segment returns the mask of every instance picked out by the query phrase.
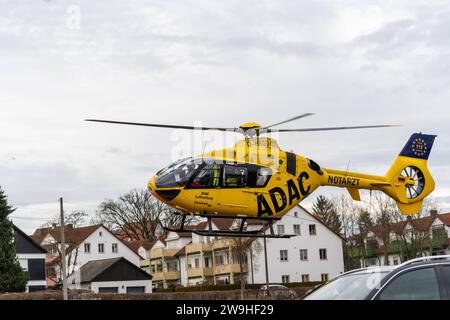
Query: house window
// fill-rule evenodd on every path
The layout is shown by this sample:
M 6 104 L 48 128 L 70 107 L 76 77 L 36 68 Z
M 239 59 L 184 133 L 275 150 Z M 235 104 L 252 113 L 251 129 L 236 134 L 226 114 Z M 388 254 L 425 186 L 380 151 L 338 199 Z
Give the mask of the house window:
M 280 250 L 280 261 L 288 261 L 288 250 Z
M 199 263 L 199 259 L 197 258 L 194 259 L 195 268 L 199 268 L 200 267 Z
M 294 217 L 298 217 L 298 212 L 294 212 Z
M 104 253 L 104 244 L 103 243 L 99 243 L 98 246 L 98 253 Z
M 216 256 L 216 264 L 219 265 L 223 265 L 224 263 L 224 256 L 222 255 L 218 255 L 220 256 Z
M 23 271 L 28 271 L 28 259 L 19 259 L 19 263 L 22 268 Z
M 90 243 L 85 243 L 84 246 L 84 252 L 86 253 L 90 253 L 91 249 L 91 247 Z
M 301 235 L 301 231 L 300 226 L 299 224 L 294 224 L 293 227 L 294 234 L 299 236 Z
M 320 260 L 327 260 L 327 249 L 323 248 L 318 250 L 320 251 L 319 252 Z
M 312 235 L 316 235 L 316 225 L 314 224 L 310 224 L 309 227 L 309 234 Z
M 327 273 L 323 273 L 322 275 L 321 273 L 321 281 L 325 282 L 328 281 L 328 274 Z
M 208 258 L 204 258 L 204 264 L 205 268 L 209 268 L 210 266 L 210 259 Z
M 290 281 L 290 276 L 288 275 L 282 275 L 282 283 L 289 283 Z
M 118 253 L 118 244 L 117 243 L 113 243 L 112 246 L 112 252 L 114 253 Z
M 303 274 L 301 275 L 302 281 L 303 282 L 307 282 L 311 281 L 309 279 L 309 274 Z
M 280 235 L 285 233 L 285 230 L 284 225 L 277 225 L 277 233 Z
M 393 259 L 393 263 L 394 265 L 398 265 L 399 263 L 398 259 Z
M 100 237 L 102 237 L 102 231 L 100 231 L 99 234 Z
M 306 249 L 300 249 L 300 260 L 303 261 L 307 261 L 308 259 L 308 250 Z

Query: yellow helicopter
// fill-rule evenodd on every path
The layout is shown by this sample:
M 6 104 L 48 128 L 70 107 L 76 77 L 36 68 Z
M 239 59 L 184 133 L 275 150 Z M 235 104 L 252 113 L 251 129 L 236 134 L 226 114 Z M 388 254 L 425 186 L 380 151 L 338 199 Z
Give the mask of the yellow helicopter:
M 261 236 L 257 231 L 244 231 L 245 220 L 254 219 L 267 221 L 271 228 L 273 221 L 277 220 L 321 186 L 330 186 L 346 188 L 353 199 L 360 202 L 359 189 L 380 190 L 395 200 L 401 212 L 406 215 L 417 213 L 421 210 L 423 199 L 434 190 L 435 183 L 427 167 L 427 161 L 436 135 L 416 133 L 412 135 L 385 175 L 381 176 L 337 170 L 322 167 L 312 160 L 298 154 L 281 150 L 276 140 L 268 137 L 262 137 L 261 134 L 275 132 L 297 132 L 392 127 L 397 125 L 382 125 L 289 129 L 273 129 L 275 126 L 312 115 L 312 113 L 307 113 L 265 127 L 251 121 L 236 128 L 200 127 L 88 119 L 86 121 L 165 128 L 196 130 L 214 130 L 243 133 L 244 139 L 236 143 L 233 147 L 204 153 L 195 157 L 181 159 L 159 171 L 148 183 L 148 190 L 158 199 L 177 210 L 176 214 L 183 214 L 183 222 L 179 229 L 169 229 L 177 231 L 185 231 L 184 221 L 187 213 L 206 217 L 210 223 L 212 218 L 224 218 L 241 219 L 241 224 L 238 231 L 214 231 L 210 226 L 208 231 L 192 231 L 199 234 L 209 236 L 225 235 L 232 236 Z M 271 229 L 270 237 L 279 237 Z

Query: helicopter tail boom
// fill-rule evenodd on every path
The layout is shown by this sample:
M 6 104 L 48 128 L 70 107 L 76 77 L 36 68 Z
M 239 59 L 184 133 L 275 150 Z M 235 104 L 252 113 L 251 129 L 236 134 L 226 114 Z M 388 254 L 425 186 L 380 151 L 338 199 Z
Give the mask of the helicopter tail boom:
M 435 182 L 428 169 L 427 162 L 434 140 L 436 136 L 418 133 L 414 133 L 410 138 L 387 172 L 385 176 L 378 176 L 323 168 L 326 173 L 323 177 L 322 185 L 346 187 L 354 200 L 360 200 L 359 189 L 378 190 L 382 191 L 395 200 L 402 214 L 408 215 L 420 212 L 424 198 L 434 190 Z

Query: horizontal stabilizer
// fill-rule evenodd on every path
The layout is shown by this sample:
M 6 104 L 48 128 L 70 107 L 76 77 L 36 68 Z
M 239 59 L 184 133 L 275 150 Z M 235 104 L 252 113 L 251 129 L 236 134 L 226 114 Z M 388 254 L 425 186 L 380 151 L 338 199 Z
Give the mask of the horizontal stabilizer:
M 358 189 L 354 188 L 347 188 L 348 191 L 350 195 L 354 201 L 361 201 L 361 199 L 360 194 Z

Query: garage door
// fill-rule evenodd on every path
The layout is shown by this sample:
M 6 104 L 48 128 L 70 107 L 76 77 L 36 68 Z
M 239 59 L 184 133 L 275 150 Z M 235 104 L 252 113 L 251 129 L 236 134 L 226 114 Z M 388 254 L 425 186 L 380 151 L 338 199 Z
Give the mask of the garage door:
M 145 287 L 143 286 L 135 286 L 133 287 L 127 287 L 126 290 L 127 293 L 145 293 Z
M 118 287 L 99 287 L 99 293 L 118 293 Z

